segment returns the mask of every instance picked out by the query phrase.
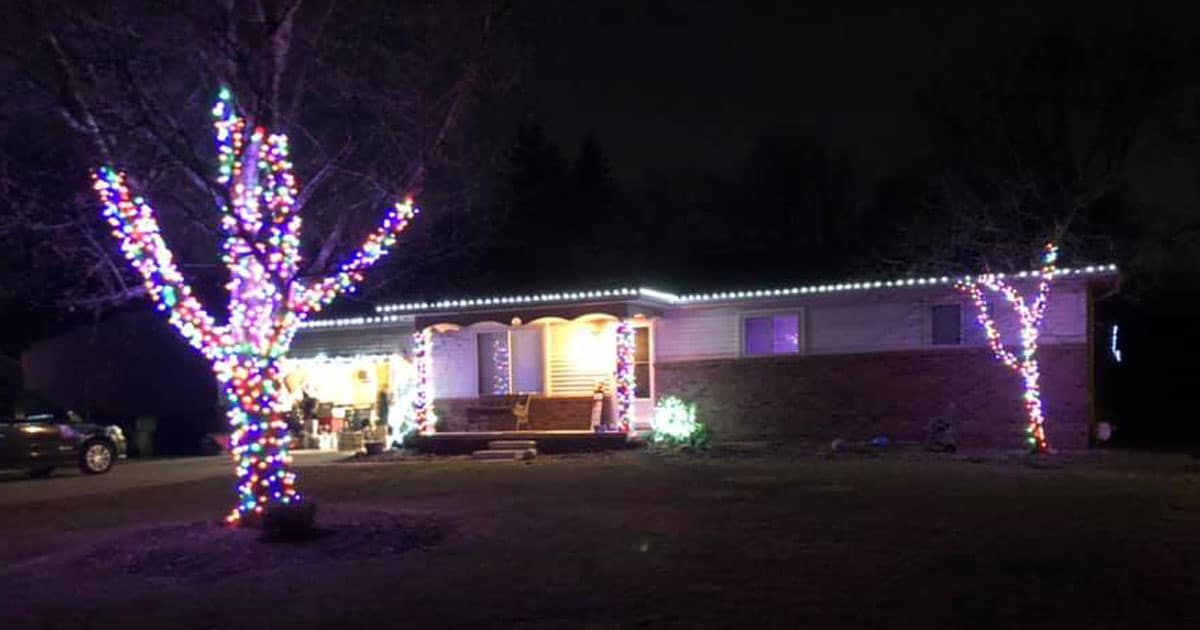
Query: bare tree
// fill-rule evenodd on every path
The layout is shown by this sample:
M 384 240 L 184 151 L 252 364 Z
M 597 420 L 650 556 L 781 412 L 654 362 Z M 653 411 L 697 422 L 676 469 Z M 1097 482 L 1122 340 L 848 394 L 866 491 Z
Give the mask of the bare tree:
M 999 272 L 1037 268 L 1035 253 L 1047 242 L 1056 242 L 1071 261 L 1112 260 L 1123 250 L 1112 225 L 1128 206 L 1129 164 L 1146 140 L 1147 124 L 1169 94 L 1172 64 L 1168 50 L 1150 38 L 1127 34 L 1119 39 L 1087 41 L 1064 36 L 1046 37 L 1024 54 L 997 64 L 968 86 L 940 90 L 935 98 L 922 99 L 934 123 L 931 144 L 945 166 L 920 207 L 894 225 L 896 246 L 882 257 L 893 266 L 952 272 L 995 270 Z
M 476 102 L 506 91 L 513 82 L 511 43 L 502 27 L 508 7 L 487 1 L 377 3 L 329 0 L 218 0 L 211 2 L 124 0 L 101 4 L 71 0 L 45 0 L 20 7 L 11 16 L 0 52 L 0 73 L 12 80 L 13 96 L 0 110 L 0 130 L 5 137 L 0 184 L 5 194 L 0 238 L 33 238 L 54 250 L 50 262 L 85 271 L 52 292 L 57 304 L 98 310 L 139 295 L 140 283 L 114 258 L 81 175 L 86 167 L 103 161 L 135 174 L 138 192 L 156 200 L 184 269 L 195 276 L 197 292 L 213 293 L 225 280 L 220 266 L 195 262 L 210 256 L 220 241 L 218 208 L 229 203 L 228 192 L 215 183 L 205 116 L 220 85 L 232 88 L 248 118 L 291 137 L 304 192 L 295 201 L 312 233 L 324 236 L 305 245 L 300 275 L 327 275 L 391 200 L 414 194 L 443 221 L 469 211 L 480 181 L 474 174 L 492 158 L 492 150 L 465 142 L 464 127 Z M 468 251 L 470 242 L 438 243 L 429 228 L 418 228 L 412 239 L 420 257 L 398 256 L 406 269 Z M 66 276 L 54 267 L 46 278 Z

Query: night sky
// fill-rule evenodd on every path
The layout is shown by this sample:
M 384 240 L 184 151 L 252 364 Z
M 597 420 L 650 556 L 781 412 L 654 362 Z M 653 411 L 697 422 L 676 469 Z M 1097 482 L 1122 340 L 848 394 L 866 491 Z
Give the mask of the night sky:
M 726 167 L 742 156 L 756 138 L 782 132 L 815 136 L 855 156 L 864 170 L 887 175 L 920 161 L 924 119 L 914 97 L 920 92 L 953 89 L 972 79 L 993 60 L 1021 50 L 1051 30 L 1088 38 L 1137 26 L 1162 37 L 1193 38 L 1200 30 L 1200 10 L 1195 3 L 1133 3 L 1116 1 L 967 3 L 929 0 L 901 3 L 851 1 L 827 3 L 693 1 L 689 2 L 643 2 L 619 0 L 594 11 L 562 11 L 538 24 L 533 68 L 525 79 L 528 97 L 552 137 L 569 152 L 584 133 L 595 132 L 608 151 L 616 175 L 627 180 L 647 168 Z

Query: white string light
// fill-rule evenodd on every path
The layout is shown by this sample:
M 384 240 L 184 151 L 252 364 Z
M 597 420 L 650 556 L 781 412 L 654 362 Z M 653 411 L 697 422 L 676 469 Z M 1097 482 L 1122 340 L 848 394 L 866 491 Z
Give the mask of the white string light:
M 404 314 L 413 314 L 501 306 L 590 301 L 626 301 L 630 298 L 653 301 L 668 305 L 688 305 L 721 302 L 767 299 L 804 295 L 892 289 L 913 287 L 952 286 L 961 283 L 968 283 L 984 277 L 1005 278 L 1005 274 L 952 277 L 944 276 L 820 284 L 766 289 L 678 294 L 647 287 L 546 293 L 532 295 L 483 297 L 377 305 L 374 316 L 341 318 L 305 321 L 301 326 L 305 328 L 332 328 L 365 326 L 396 323 L 407 320 Z M 1107 275 L 1118 271 L 1115 264 L 1056 270 L 1055 276 L 1080 275 Z M 1041 277 L 1040 269 L 1009 274 L 1021 279 Z

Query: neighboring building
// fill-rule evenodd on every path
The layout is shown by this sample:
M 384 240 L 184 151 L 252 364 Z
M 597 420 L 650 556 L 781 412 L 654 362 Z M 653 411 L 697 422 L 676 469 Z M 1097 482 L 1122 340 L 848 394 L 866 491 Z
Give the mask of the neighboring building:
M 454 300 L 378 306 L 373 317 L 311 321 L 297 336 L 292 351 L 294 388 L 307 387 L 314 397 L 335 405 L 363 407 L 387 392 L 390 422 L 396 427 L 410 421 L 416 392 L 425 386 L 437 412 L 439 432 L 516 428 L 506 408 L 517 395 L 530 394 L 529 429 L 588 429 L 596 384 L 604 383 L 607 394 L 602 413 L 614 425 L 621 405 L 613 396 L 620 321 L 633 327 L 626 367 L 637 377 L 630 415 L 634 430 L 647 429 L 656 399 L 670 394 L 697 403 L 700 417 L 720 439 L 788 438 L 863 439 L 882 434 L 897 440 L 921 440 L 931 419 L 951 412 L 960 444 L 1009 447 L 1022 443 L 1025 423 L 1019 375 L 999 364 L 987 347 L 972 304 L 953 288 L 953 279 L 944 277 L 731 292 L 678 295 L 645 288 Z M 1042 389 L 1050 441 L 1058 448 L 1086 447 L 1094 414 L 1092 300 L 1097 285 L 1111 281 L 1115 266 L 1061 270 L 1055 281 L 1040 339 Z M 431 331 L 430 378 L 421 386 L 413 362 L 414 332 Z M 1000 299 L 994 309 L 999 330 L 1010 347 L 1019 341 L 1016 316 Z M 1028 292 L 1030 281 L 1023 274 L 1009 279 Z M 506 411 L 487 415 L 488 406 Z
M 197 452 L 206 433 L 224 429 L 225 419 L 219 408 L 215 379 L 205 359 L 189 347 L 159 313 L 146 309 L 115 314 L 90 326 L 85 326 L 33 343 L 21 358 L 25 387 L 39 396 L 97 423 L 121 425 L 128 435 L 136 436 L 139 418 L 153 418 L 155 427 L 153 441 L 156 452 L 182 454 Z

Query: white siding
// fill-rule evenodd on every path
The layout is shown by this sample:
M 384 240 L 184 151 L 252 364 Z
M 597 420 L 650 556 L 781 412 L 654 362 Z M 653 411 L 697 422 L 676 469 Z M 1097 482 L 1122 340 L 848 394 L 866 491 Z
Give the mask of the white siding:
M 806 349 L 809 354 L 851 353 L 921 348 L 923 339 L 923 327 L 926 323 L 925 305 L 920 302 L 886 301 L 874 301 L 856 304 L 811 306 L 806 309 Z
M 1055 343 L 1081 343 L 1086 341 L 1088 333 L 1087 295 L 1084 290 L 1076 288 L 1071 290 L 1052 291 L 1046 312 L 1046 318 L 1043 325 L 1043 331 L 1040 343 L 1050 344 Z
M 956 346 L 933 346 L 931 342 L 931 307 L 935 304 L 959 303 L 961 307 L 963 346 L 982 346 L 985 341 L 981 326 L 977 323 L 974 304 L 951 288 L 925 291 L 865 292 L 746 303 L 714 307 L 681 307 L 669 311 L 657 322 L 656 359 L 663 362 L 740 357 L 742 316 L 775 311 L 802 311 L 805 328 L 803 352 L 807 354 L 829 354 L 948 348 Z M 1052 291 L 1039 342 L 1043 345 L 1087 342 L 1087 290 L 1082 284 L 1059 284 Z M 1011 306 L 999 296 L 992 295 L 995 317 L 1004 342 L 1014 347 L 1020 342 L 1018 320 Z M 1033 286 L 1022 286 L 1021 294 L 1032 293 Z
M 478 390 L 478 371 L 476 363 L 476 334 L 470 330 L 459 330 L 433 334 L 433 385 L 435 398 L 455 398 L 476 397 Z
M 657 322 L 656 359 L 663 362 L 694 359 L 734 357 L 740 355 L 740 309 L 735 307 L 680 309 L 668 313 Z
M 1087 296 L 1083 288 L 1071 287 L 1052 290 L 1039 338 L 1039 345 L 1046 345 L 1070 343 L 1084 343 L 1087 339 Z M 1004 343 L 1015 348 L 1019 343 L 1020 335 L 1019 318 L 1010 304 L 1001 297 L 989 294 L 998 331 Z M 962 316 L 964 331 L 964 343 L 972 345 L 982 345 L 986 342 L 983 330 L 976 318 L 977 310 L 972 302 L 963 301 Z

